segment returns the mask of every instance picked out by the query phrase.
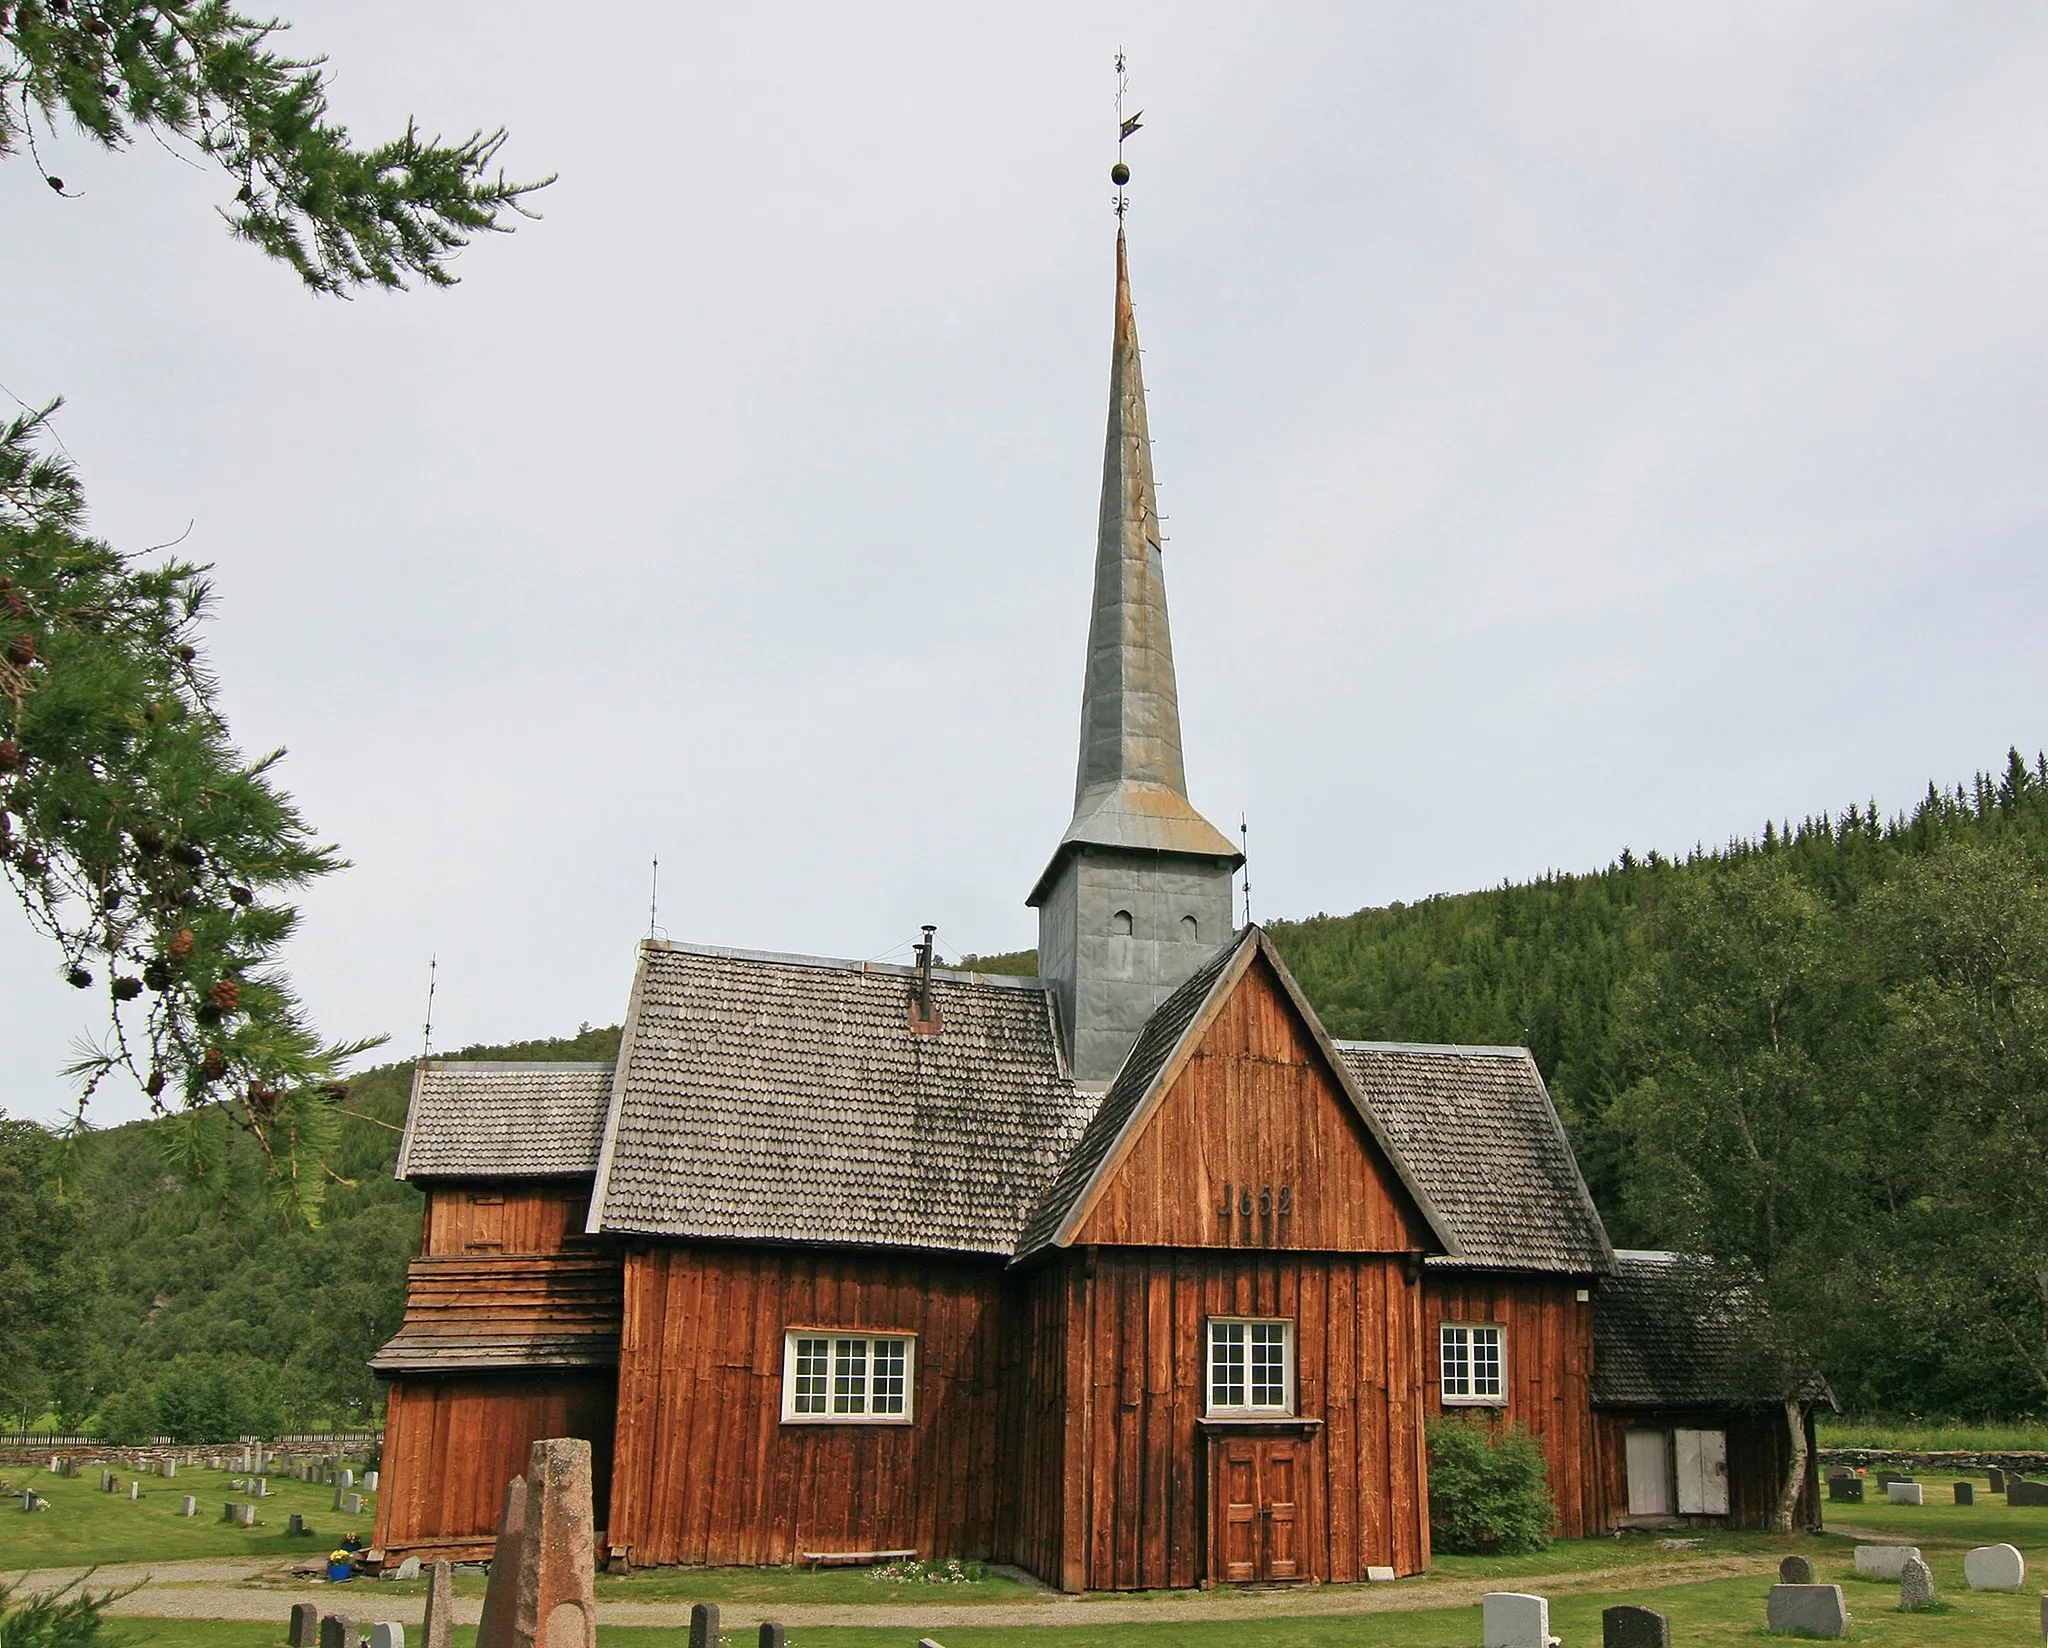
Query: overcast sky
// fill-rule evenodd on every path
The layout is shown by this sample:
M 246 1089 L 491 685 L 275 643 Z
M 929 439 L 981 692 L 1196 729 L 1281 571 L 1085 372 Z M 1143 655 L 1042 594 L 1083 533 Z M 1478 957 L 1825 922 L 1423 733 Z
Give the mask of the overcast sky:
M 1605 864 L 1625 845 L 1674 851 L 1872 796 L 1888 811 L 2047 739 L 2048 11 L 2035 2 L 1910 4 L 726 6 L 283 0 L 297 50 L 331 56 L 338 114 L 361 137 L 506 124 L 514 174 L 560 173 L 535 222 L 465 253 L 456 290 L 320 301 L 220 229 L 229 184 L 147 142 L 119 157 L 61 139 L 43 150 L 80 199 L 54 197 L 25 159 L 0 166 L 0 385 L 28 402 L 67 396 L 60 426 L 107 538 L 137 549 L 175 537 L 217 569 L 221 613 L 209 643 L 243 747 L 289 746 L 284 782 L 355 867 L 312 893 L 291 962 L 323 1030 L 418 1051 L 429 956 L 438 956 L 437 1049 L 618 1022 L 660 854 L 660 926 L 676 939 L 854 957 L 893 956 L 929 920 L 948 955 L 1034 943 L 1026 894 L 1069 816 L 1111 329 L 1114 50 L 1133 60 L 1132 240 L 1193 799 L 1221 826 L 1249 815 L 1257 914 L 1299 917 Z M 0 921 L 1 1107 L 53 1119 L 69 1102 L 56 1070 L 99 1011 L 20 921 Z M 99 1120 L 137 1114 L 140 1095 L 107 1093 Z

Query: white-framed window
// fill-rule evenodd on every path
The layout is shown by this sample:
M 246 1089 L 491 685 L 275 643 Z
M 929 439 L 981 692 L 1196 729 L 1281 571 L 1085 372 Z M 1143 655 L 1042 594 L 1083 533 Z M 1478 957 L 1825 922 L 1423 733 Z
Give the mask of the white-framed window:
M 1498 1325 L 1445 1323 L 1440 1327 L 1440 1372 L 1442 1401 L 1449 1403 L 1501 1405 L 1505 1400 L 1504 1361 L 1504 1330 Z
M 1293 1323 L 1284 1320 L 1213 1318 L 1207 1322 L 1207 1414 L 1243 1416 L 1292 1415 L 1294 1408 Z
M 909 1423 L 913 1416 L 915 1344 L 914 1336 L 793 1327 L 786 1332 L 782 1420 L 791 1423 Z

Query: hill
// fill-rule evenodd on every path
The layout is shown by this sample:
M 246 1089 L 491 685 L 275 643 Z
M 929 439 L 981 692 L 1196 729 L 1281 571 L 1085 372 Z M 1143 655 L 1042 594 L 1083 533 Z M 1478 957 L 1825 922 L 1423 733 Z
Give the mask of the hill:
M 1927 794 L 1911 813 L 1887 819 L 1861 803 L 1674 860 L 1624 851 L 1606 869 L 1336 916 L 1277 922 L 1269 929 L 1332 1033 L 1344 1038 L 1530 1045 L 1543 1069 L 1617 1245 L 1698 1247 L 1749 1266 L 1788 1330 L 1784 1353 L 1814 1361 L 1858 1411 L 2014 1417 L 2048 1411 L 2048 1211 L 2038 1189 L 2048 1178 L 2048 762 L 2013 753 L 2002 773 Z M 17 1316 L 43 1323 L 0 1368 L 0 1395 L 18 1414 L 51 1402 L 61 1418 L 220 1431 L 361 1420 L 378 1398 L 363 1361 L 396 1326 L 420 1214 L 418 1193 L 391 1179 L 410 1068 L 394 1063 L 351 1081 L 322 1224 L 295 1228 L 264 1207 L 259 1168 L 219 1114 L 91 1132 L 60 1147 L 40 1130 L 11 1122 L 0 1135 L 0 1283 Z M 466 1051 L 464 1056 L 570 1060 L 614 1057 L 618 1031 Z M 1031 972 L 1026 953 L 965 960 L 988 971 Z

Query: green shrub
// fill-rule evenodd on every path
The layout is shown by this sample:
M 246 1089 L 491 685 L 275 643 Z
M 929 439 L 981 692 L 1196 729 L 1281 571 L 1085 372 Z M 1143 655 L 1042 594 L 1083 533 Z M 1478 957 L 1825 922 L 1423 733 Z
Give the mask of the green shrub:
M 117 1446 L 125 1446 L 154 1441 L 159 1433 L 159 1415 L 153 1395 L 148 1387 L 125 1389 L 108 1398 L 100 1407 L 93 1421 L 94 1434 L 107 1443 Z
M 1534 1552 L 1549 1544 L 1553 1515 L 1547 1480 L 1547 1464 L 1539 1442 L 1511 1424 L 1495 1424 L 1482 1414 L 1440 1418 L 1429 1425 L 1429 1508 L 1433 1549 L 1443 1554 L 1502 1555 Z

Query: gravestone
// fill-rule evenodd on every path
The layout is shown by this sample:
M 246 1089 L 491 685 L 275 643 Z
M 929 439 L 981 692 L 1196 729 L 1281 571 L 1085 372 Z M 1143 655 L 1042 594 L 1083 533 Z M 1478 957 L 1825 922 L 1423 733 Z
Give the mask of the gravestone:
M 162 1462 L 161 1473 L 165 1479 L 175 1479 L 177 1472 L 177 1462 L 173 1459 L 167 1459 Z
M 2008 1543 L 1976 1548 L 1967 1553 L 1964 1567 L 1966 1583 L 1971 1590 L 2017 1591 L 2023 1586 L 2026 1571 L 2024 1558 L 2018 1549 Z
M 287 1638 L 287 1648 L 318 1648 L 320 1623 L 319 1607 L 309 1602 L 299 1602 L 292 1606 Z
M 288 1520 L 287 1535 L 291 1537 L 304 1536 L 308 1531 L 305 1525 L 302 1513 L 291 1513 Z
M 1856 1546 L 1854 1556 L 1855 1568 L 1858 1575 L 1895 1581 L 1899 1579 L 1906 1561 L 1920 1559 L 1922 1553 L 1918 1548 L 1901 1546 L 1865 1544 Z
M 343 1467 L 339 1474 L 340 1485 L 344 1488 L 353 1488 L 355 1479 L 352 1468 Z
M 360 1494 L 350 1493 L 346 1497 L 345 1514 L 352 1517 L 362 1515 L 364 1508 L 364 1499 Z
M 321 1620 L 319 1642 L 319 1648 L 359 1648 L 359 1638 L 354 1621 L 346 1616 L 328 1615 Z
M 760 1624 L 757 1641 L 757 1648 L 786 1648 L 786 1628 L 780 1623 L 764 1621 Z
M 232 1501 L 224 1502 L 223 1521 L 232 1523 L 238 1521 L 238 1505 Z
M 56 1454 L 49 1456 L 49 1464 L 48 1469 L 50 1474 L 59 1474 L 60 1459 Z
M 1880 1486 L 1889 1487 L 1892 1483 L 1912 1480 L 1908 1475 L 1887 1469 L 1880 1469 L 1875 1474 L 1875 1479 Z
M 1602 1648 L 1672 1648 L 1668 1618 L 1655 1610 L 1640 1605 L 1619 1605 L 1606 1608 L 1602 1615 Z
M 37 1495 L 33 1489 L 24 1490 L 22 1508 L 25 1513 L 34 1511 L 37 1506 Z
M 1814 1571 L 1811 1561 L 1803 1555 L 1788 1555 L 1782 1559 L 1779 1568 L 1779 1583 L 1804 1585 L 1814 1583 Z
M 475 1648 L 515 1648 L 515 1620 L 520 1583 L 519 1568 L 523 1551 L 528 1489 L 524 1478 L 516 1476 L 507 1483 Z
M 515 1648 L 596 1648 L 594 1583 L 596 1562 L 590 1442 L 575 1438 L 535 1439 L 529 1449 L 526 1515 L 515 1631 Z
M 1954 1484 L 1954 1503 L 1960 1506 L 1970 1506 L 1974 1504 L 1974 1484 L 1967 1481 L 1959 1481 Z
M 432 1567 L 422 1632 L 424 1648 L 453 1648 L 452 1566 L 446 1559 L 437 1559 Z
M 1923 1485 L 1909 1481 L 1893 1481 L 1887 1488 L 1889 1502 L 1894 1504 L 1918 1506 L 1924 1504 L 1924 1492 Z
M 141 1494 L 139 1478 L 130 1481 L 128 1497 L 133 1501 L 139 1501 Z
M 408 1556 L 393 1567 L 383 1576 L 387 1579 L 400 1582 L 419 1579 L 422 1569 L 421 1559 L 416 1556 Z
M 1835 1584 L 1781 1585 L 1771 1587 L 1767 1601 L 1767 1628 L 1774 1634 L 1797 1632 L 1824 1638 L 1845 1638 L 1850 1617 L 1840 1586 Z
M 334 1489 L 332 1505 L 332 1509 L 337 1512 L 343 1511 L 345 1507 L 345 1490 L 338 1485 Z
M 1549 1648 L 1550 1637 L 1547 1598 L 1518 1593 L 1487 1593 L 1483 1599 L 1483 1648 Z
M 182 1497 L 180 1515 L 186 1517 L 197 1516 L 197 1501 L 196 1496 L 187 1495 Z
M 369 1648 L 405 1648 L 405 1631 L 402 1623 L 380 1623 L 373 1625 L 369 1640 Z
M 1989 1491 L 1996 1493 L 2001 1493 L 2005 1491 L 2005 1474 L 2003 1470 L 1996 1467 L 1988 1468 L 1988 1483 Z
M 1830 1479 L 1828 1486 L 1829 1500 L 1861 1503 L 1864 1498 L 1864 1479 L 1851 1476 Z
M 375 1493 L 378 1489 L 380 1477 L 380 1472 L 376 1470 L 367 1470 L 363 1479 L 363 1486 L 369 1493 Z
M 267 1484 L 267 1478 L 259 1477 L 254 1480 L 253 1491 L 256 1497 L 269 1497 L 271 1492 Z
M 2010 1506 L 2029 1506 L 2033 1507 L 2048 1506 L 2048 1483 L 2041 1483 L 2008 1476 L 2007 1499 Z
M 692 1606 L 688 1643 L 690 1648 L 719 1648 L 720 1637 L 719 1620 L 719 1609 L 717 1605 L 699 1603 Z
M 1369 1565 L 1366 1570 L 1367 1583 L 1392 1583 L 1397 1577 L 1394 1568 L 1390 1565 Z
M 1924 1611 L 1934 1606 L 1936 1599 L 1935 1587 L 1931 1569 L 1920 1559 L 1910 1559 L 1902 1566 L 1900 1610 L 1910 1612 Z

